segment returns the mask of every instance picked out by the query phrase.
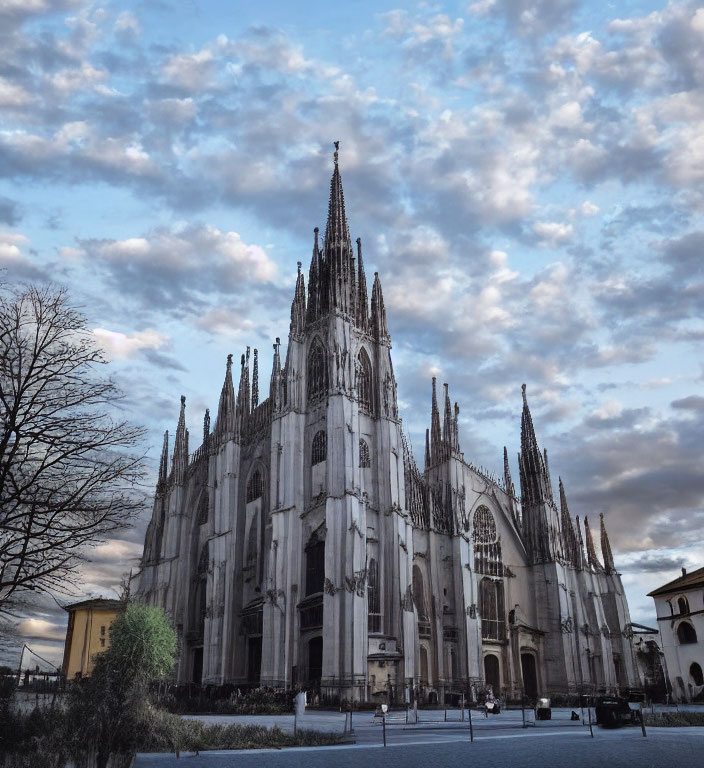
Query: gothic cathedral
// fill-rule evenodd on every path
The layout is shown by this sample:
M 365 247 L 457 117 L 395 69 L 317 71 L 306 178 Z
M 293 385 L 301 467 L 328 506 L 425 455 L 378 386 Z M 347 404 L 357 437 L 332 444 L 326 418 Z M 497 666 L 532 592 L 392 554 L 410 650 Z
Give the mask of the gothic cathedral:
M 430 427 L 426 432 L 424 471 L 419 470 L 402 431 L 381 282 L 376 273 L 369 302 L 360 238 L 352 249 L 336 150 L 325 234 L 321 245 L 316 227 L 307 291 L 299 262 L 285 362 L 276 338 L 268 396 L 261 401 L 258 352 L 242 354 L 236 394 L 229 355 L 214 429 L 206 410 L 202 445 L 190 455 L 183 396 L 171 462 L 166 433 L 153 510 L 135 590 L 138 600 L 164 607 L 180 636 L 177 681 L 315 689 L 328 699 L 448 702 L 463 692 L 474 698 L 484 688 L 512 698 L 639 688 L 629 611 L 601 518 L 599 561 L 588 521 L 571 518 L 561 480 L 557 508 L 546 455 L 538 446 L 524 388 L 519 461 L 520 497 L 515 493 L 505 448 L 503 480 L 494 479 L 465 460 L 460 448 L 457 404 L 452 407 L 446 383 L 439 394 L 433 378 Z

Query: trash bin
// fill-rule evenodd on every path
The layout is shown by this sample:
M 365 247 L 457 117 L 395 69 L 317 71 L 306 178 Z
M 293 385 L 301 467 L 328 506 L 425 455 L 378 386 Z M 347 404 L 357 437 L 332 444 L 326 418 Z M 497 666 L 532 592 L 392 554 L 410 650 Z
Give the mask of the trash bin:
M 542 697 L 544 698 L 539 698 L 536 704 L 535 714 L 536 720 L 551 720 L 551 700 L 548 698 Z
M 595 706 L 596 719 L 597 725 L 605 727 L 616 727 L 624 725 L 632 724 L 636 722 L 635 712 L 630 707 L 627 700 L 616 696 L 600 697 Z

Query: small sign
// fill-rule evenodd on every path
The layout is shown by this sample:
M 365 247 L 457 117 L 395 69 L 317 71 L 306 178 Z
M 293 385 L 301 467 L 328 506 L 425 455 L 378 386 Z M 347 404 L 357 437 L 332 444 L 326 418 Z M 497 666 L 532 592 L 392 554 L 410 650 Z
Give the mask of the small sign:
M 381 704 L 381 709 L 383 714 L 386 714 L 388 710 L 388 704 Z

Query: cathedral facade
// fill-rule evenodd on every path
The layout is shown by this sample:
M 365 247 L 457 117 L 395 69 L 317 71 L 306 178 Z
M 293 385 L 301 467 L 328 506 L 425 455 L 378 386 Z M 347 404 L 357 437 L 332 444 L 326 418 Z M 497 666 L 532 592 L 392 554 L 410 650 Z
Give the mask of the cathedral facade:
M 324 239 L 316 227 L 307 287 L 299 263 L 285 360 L 277 337 L 267 397 L 260 400 L 259 352 L 242 354 L 236 390 L 230 355 L 213 430 L 206 410 L 202 444 L 190 455 L 183 397 L 171 458 L 166 433 L 152 515 L 134 592 L 138 600 L 163 607 L 175 625 L 180 643 L 177 681 L 315 689 L 327 697 L 361 701 L 447 701 L 463 692 L 473 697 L 490 687 L 495 694 L 512 697 L 622 690 L 640 687 L 627 602 L 601 518 L 599 560 L 587 518 L 571 518 L 561 480 L 556 504 L 546 454 L 538 446 L 524 387 L 519 462 L 520 496 L 516 494 L 504 448 L 504 477 L 497 480 L 466 461 L 460 447 L 457 404 L 452 406 L 446 383 L 439 393 L 434 379 L 422 472 L 402 432 L 382 288 L 376 273 L 369 301 L 360 239 L 351 244 L 336 150 Z

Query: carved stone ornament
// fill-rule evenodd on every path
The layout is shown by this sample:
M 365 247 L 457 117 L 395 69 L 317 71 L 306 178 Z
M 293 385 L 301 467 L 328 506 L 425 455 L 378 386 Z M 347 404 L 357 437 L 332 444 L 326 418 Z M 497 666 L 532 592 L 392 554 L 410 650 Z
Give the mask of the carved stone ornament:
M 609 630 L 608 625 L 604 624 L 600 627 L 602 635 L 606 638 L 608 638 L 610 633 Z
M 358 534 L 360 538 L 364 538 L 364 535 L 360 529 L 358 525 L 356 520 L 353 520 L 348 530 L 351 532 L 354 531 Z
M 573 621 L 571 616 L 569 616 L 561 621 L 561 632 L 564 634 L 571 634 L 573 631 Z
M 404 611 L 413 612 L 414 608 L 414 604 L 412 586 L 409 584 L 407 587 L 405 594 L 402 600 L 402 607 Z
M 363 569 L 363 570 L 356 572 L 353 577 L 345 577 L 345 585 L 348 592 L 354 593 L 358 596 L 363 597 L 365 593 L 365 587 L 367 576 L 367 569 Z
M 634 638 L 634 634 L 632 624 L 626 624 L 622 632 L 622 636 L 630 641 Z
M 335 596 L 339 589 L 335 587 L 332 581 L 326 576 L 324 583 L 324 592 L 332 596 Z
M 477 617 L 477 608 L 476 604 L 472 604 L 466 608 L 466 612 L 469 618 L 474 619 L 478 618 Z

